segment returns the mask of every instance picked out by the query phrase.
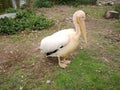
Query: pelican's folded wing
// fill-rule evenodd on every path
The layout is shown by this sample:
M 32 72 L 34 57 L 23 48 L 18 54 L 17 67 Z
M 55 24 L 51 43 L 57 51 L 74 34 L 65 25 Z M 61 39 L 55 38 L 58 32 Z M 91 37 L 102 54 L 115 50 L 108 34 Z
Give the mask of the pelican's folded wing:
M 68 44 L 69 40 L 68 36 L 63 35 L 59 34 L 61 35 L 52 35 L 45 38 L 41 41 L 40 49 L 45 53 L 49 53 L 47 54 L 57 52 L 59 49 L 63 47 L 67 44 Z

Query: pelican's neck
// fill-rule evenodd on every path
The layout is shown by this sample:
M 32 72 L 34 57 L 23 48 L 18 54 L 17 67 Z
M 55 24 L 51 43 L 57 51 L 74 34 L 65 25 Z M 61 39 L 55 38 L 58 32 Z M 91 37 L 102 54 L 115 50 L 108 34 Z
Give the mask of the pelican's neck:
M 76 37 L 78 37 L 78 39 L 81 33 L 80 27 L 79 24 L 78 25 L 76 20 L 73 21 L 75 27 Z

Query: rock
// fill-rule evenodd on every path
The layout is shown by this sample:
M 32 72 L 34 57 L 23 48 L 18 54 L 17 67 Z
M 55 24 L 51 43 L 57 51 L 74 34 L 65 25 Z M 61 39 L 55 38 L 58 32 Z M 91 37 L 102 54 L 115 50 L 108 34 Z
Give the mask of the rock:
M 102 1 L 97 0 L 97 3 L 96 4 L 100 6 L 106 5 L 107 6 L 112 6 L 116 3 L 115 2 L 110 0 L 104 1 L 100 0 Z
M 113 6 L 114 4 L 114 2 L 113 1 L 109 1 L 104 4 L 108 6 Z
M 27 1 L 25 0 L 20 0 L 20 7 L 21 7 L 25 4 L 26 4 Z
M 3 18 L 7 17 L 10 18 L 15 18 L 16 17 L 16 13 L 10 13 L 6 14 L 0 15 L 0 19 Z
M 97 5 L 100 6 L 104 5 L 106 3 L 103 1 L 97 1 Z
M 47 80 L 46 82 L 47 84 L 51 83 L 51 80 Z
M 106 11 L 104 15 L 104 18 L 109 19 L 116 18 L 114 19 L 119 19 L 120 17 L 120 13 L 116 11 Z
M 97 0 L 91 0 L 91 1 L 94 6 L 97 2 Z

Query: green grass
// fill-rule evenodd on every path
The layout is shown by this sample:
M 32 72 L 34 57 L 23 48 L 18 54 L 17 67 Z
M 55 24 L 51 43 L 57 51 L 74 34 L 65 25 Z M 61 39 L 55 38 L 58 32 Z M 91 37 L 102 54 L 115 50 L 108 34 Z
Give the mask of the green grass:
M 117 72 L 113 70 L 113 69 L 109 67 L 111 66 L 107 66 L 100 61 L 97 61 L 91 58 L 93 56 L 90 56 L 90 52 L 84 51 L 82 51 L 76 58 L 73 62 L 66 70 L 59 72 L 58 73 L 56 76 L 55 80 L 57 84 L 57 87 L 62 88 L 64 90 L 79 90 L 84 89 L 82 90 L 91 89 L 95 89 L 99 90 L 100 89 L 104 90 L 113 89 L 119 89 L 119 85 L 120 83 L 116 83 L 119 82 L 120 82 L 120 72 Z
M 53 6 L 53 2 L 52 2 L 49 0 L 35 0 L 33 6 L 39 8 L 44 7 L 49 8 Z
M 115 11 L 119 12 L 120 14 L 120 3 L 118 4 L 116 4 L 115 7 Z
M 25 65 L 29 65 L 34 63 L 37 59 L 39 57 L 33 56 L 30 57 L 30 56 L 23 61 L 23 62 Z
M 46 29 L 51 26 L 53 25 L 53 21 L 48 19 L 43 16 L 36 16 L 34 12 L 31 10 L 26 10 L 28 11 L 24 10 L 17 10 L 18 12 L 16 13 L 16 17 L 14 19 L 10 18 L 1 18 L 0 21 L 0 25 L 1 23 L 0 28 L 0 35 L 11 35 L 19 33 L 27 29 L 28 31 L 28 29 L 31 30 L 41 30 Z
M 120 56 L 120 52 L 119 49 L 118 49 L 114 46 L 113 45 L 109 45 L 109 47 L 108 45 L 106 49 L 108 53 L 111 53 L 117 56 Z
M 95 5 L 94 1 L 93 3 L 92 0 L 68 0 L 70 1 L 66 0 L 55 0 L 56 5 L 57 4 L 64 5 L 76 6 L 81 5 Z
M 113 25 L 116 29 L 116 31 L 120 32 L 120 19 L 118 22 L 113 24 Z
M 114 8 L 110 6 L 104 6 L 100 7 L 96 6 L 89 6 L 89 5 L 85 7 L 83 6 L 79 6 L 80 9 L 86 12 L 88 17 L 96 19 L 94 18 L 99 19 L 103 18 L 104 15 L 107 10 L 114 10 Z
M 96 47 L 92 46 L 92 48 L 81 50 L 79 54 L 75 57 L 71 64 L 66 68 L 62 69 L 57 65 L 51 64 L 53 65 L 48 65 L 48 62 L 44 62 L 41 66 L 40 62 L 41 59 L 36 56 L 37 55 L 32 55 L 24 58 L 24 56 L 22 61 L 18 60 L 18 61 L 10 62 L 13 65 L 7 69 L 6 72 L 0 72 L 0 90 L 20 90 L 21 87 L 22 89 L 23 90 L 119 90 L 120 88 L 120 73 L 119 68 L 114 67 L 113 63 L 104 61 L 102 58 L 101 52 L 97 51 L 103 48 L 98 49 L 96 49 L 100 47 L 94 46 Z M 35 40 L 39 40 L 39 36 L 40 37 L 46 36 L 53 31 L 47 31 L 37 32 L 39 34 L 37 39 L 35 38 L 36 34 L 31 33 L 30 32 L 28 36 L 17 35 L 13 35 L 6 38 L 5 37 L 5 42 L 7 42 L 21 45 L 21 50 L 23 50 L 22 47 L 27 48 L 27 46 L 31 46 L 31 42 L 38 42 Z M 103 14 L 104 14 L 104 11 L 108 9 L 108 7 L 86 6 L 85 7 L 81 6 L 79 7 L 86 12 L 91 16 L 94 18 L 101 19 Z M 108 55 L 108 57 L 113 55 L 115 56 L 114 61 L 116 60 L 118 62 L 113 62 L 118 65 L 119 61 L 118 59 L 120 54 L 119 49 L 113 45 L 103 45 L 103 46 L 105 50 L 103 50 L 103 54 Z M 98 40 L 99 43 L 101 41 L 100 46 L 101 45 L 102 41 L 104 39 L 103 36 L 99 37 L 95 34 L 93 38 L 93 39 Z M 107 28 L 109 23 L 104 22 L 103 25 L 105 24 Z M 0 46 L 0 50 L 1 49 L 5 47 L 3 45 L 2 48 Z M 2 42 L 3 40 L 1 37 L 0 41 Z M 95 41 L 92 44 L 96 45 Z M 47 81 L 51 81 L 48 84 Z M 99 9 L 99 12 L 95 12 L 98 11 Z
M 72 62 L 66 69 L 62 69 L 58 67 L 54 66 L 52 67 L 53 71 L 52 73 L 46 72 L 44 75 L 44 77 L 37 77 L 36 79 L 36 74 L 32 72 L 25 72 L 24 69 L 23 71 L 19 65 L 15 65 L 12 69 L 11 72 L 5 74 L 1 74 L 0 76 L 2 84 L 0 87 L 3 90 L 17 90 L 21 87 L 23 87 L 23 90 L 82 90 L 80 89 L 86 90 L 90 89 L 91 90 L 116 90 L 120 89 L 119 84 L 120 86 L 120 71 L 114 70 L 111 66 L 101 62 L 101 60 L 96 60 L 91 57 L 96 56 L 98 55 L 96 54 L 91 53 L 91 51 L 87 50 L 82 50 L 80 53 Z M 31 59 L 29 59 L 25 62 L 29 62 L 29 60 L 33 60 L 29 63 L 34 62 L 34 61 L 35 57 L 31 57 Z M 50 83 L 46 83 L 47 80 L 50 80 Z

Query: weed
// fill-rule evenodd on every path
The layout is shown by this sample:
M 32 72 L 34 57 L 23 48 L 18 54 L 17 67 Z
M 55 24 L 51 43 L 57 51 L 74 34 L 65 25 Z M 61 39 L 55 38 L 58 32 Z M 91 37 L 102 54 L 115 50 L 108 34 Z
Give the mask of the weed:
M 120 33 L 120 20 L 117 21 L 119 22 L 114 23 L 113 25 Z
M 35 30 L 40 30 L 45 29 L 53 25 L 53 21 L 51 20 L 46 19 L 44 16 L 36 16 L 35 13 L 30 10 L 26 11 L 23 10 L 22 12 L 21 10 L 17 12 L 17 15 L 15 19 L 5 17 L 5 18 L 0 19 L 0 34 L 6 34 L 10 35 L 11 34 L 15 34 L 20 32 L 26 29 L 27 28 Z
M 40 8 L 43 7 L 47 7 L 48 8 L 52 6 L 53 4 L 51 1 L 47 0 L 35 0 L 34 5 L 34 7 Z
M 80 4 L 85 5 L 91 5 L 96 3 L 92 0 L 68 0 L 70 1 L 66 0 L 56 0 L 56 3 L 59 4 L 65 4 L 75 6 L 82 5 Z
M 110 53 L 117 55 L 115 56 L 120 56 L 120 52 L 115 46 L 111 45 L 107 46 L 107 49 L 106 50 Z
M 120 4 L 118 4 L 115 6 L 115 10 L 119 12 L 120 14 Z
M 86 6 L 87 8 L 82 7 L 81 5 L 80 8 L 83 10 L 87 13 L 88 17 L 90 17 L 90 18 L 99 19 L 99 18 L 103 18 L 103 16 L 105 12 L 106 11 L 108 10 L 108 8 L 110 9 L 112 9 L 113 7 L 108 6 L 108 7 L 104 6 L 103 7 L 98 7 L 98 6 L 95 8 L 95 6 Z M 99 9 L 99 12 L 96 11 Z M 88 8 L 90 8 L 88 9 Z
M 36 56 L 33 56 L 26 58 L 23 62 L 25 65 L 34 64 L 35 61 L 38 60 Z
M 4 11 L 7 13 L 14 13 L 19 11 L 19 9 L 9 8 Z

